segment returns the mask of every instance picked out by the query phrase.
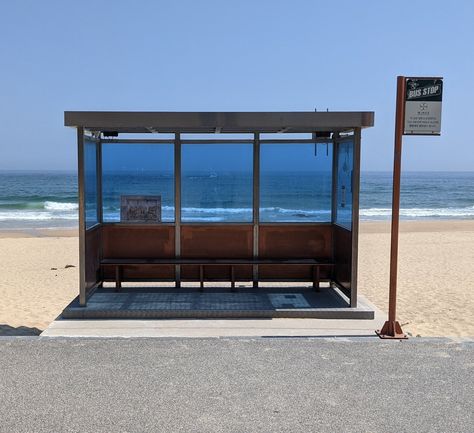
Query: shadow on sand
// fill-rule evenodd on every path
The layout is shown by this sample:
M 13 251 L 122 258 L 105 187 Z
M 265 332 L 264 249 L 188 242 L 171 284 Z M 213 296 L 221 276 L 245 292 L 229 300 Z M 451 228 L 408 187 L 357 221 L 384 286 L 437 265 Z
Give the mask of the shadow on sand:
M 15 328 L 9 325 L 4 324 L 0 324 L 0 336 L 37 336 L 41 334 L 42 330 L 38 329 L 39 328 L 32 327 L 20 326 Z

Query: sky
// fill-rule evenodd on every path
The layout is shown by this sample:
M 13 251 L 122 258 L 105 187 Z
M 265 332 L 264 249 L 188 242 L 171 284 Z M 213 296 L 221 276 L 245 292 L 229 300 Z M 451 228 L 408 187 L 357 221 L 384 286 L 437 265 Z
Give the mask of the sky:
M 362 131 L 362 170 L 381 171 L 392 170 L 396 76 L 444 76 L 444 86 L 441 137 L 404 137 L 403 169 L 411 171 L 474 171 L 474 148 L 468 127 L 474 119 L 474 25 L 474 1 L 318 1 L 314 0 L 164 1 L 77 0 L 73 1 L 19 1 L 0 1 L 0 169 L 40 170 L 44 169 L 67 170 L 76 169 L 76 145 L 74 129 L 64 127 L 63 112 L 68 110 L 181 111 L 347 111 L 375 111 L 375 127 Z

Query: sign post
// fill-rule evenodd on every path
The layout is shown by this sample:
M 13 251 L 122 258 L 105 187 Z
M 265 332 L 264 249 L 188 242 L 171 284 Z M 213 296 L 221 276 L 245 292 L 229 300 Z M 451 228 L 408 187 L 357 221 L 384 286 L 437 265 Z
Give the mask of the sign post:
M 443 83 L 442 78 L 409 78 L 402 76 L 397 76 L 397 85 L 394 151 L 394 152 L 391 239 L 390 267 L 389 306 L 388 319 L 380 330 L 375 331 L 380 338 L 397 339 L 404 339 L 408 338 L 403 332 L 400 324 L 396 319 L 398 253 L 401 170 L 402 148 L 402 135 L 440 135 L 442 94 Z

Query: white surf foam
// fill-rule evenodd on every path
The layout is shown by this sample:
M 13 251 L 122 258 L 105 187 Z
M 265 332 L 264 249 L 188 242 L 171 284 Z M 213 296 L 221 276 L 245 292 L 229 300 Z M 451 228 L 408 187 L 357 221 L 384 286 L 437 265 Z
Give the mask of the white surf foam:
M 65 203 L 50 201 L 45 201 L 44 204 L 44 209 L 51 211 L 73 211 L 78 209 L 78 204 L 76 203 Z
M 441 218 L 461 218 L 474 217 L 474 206 L 459 208 L 400 208 L 400 216 L 402 217 L 415 219 L 420 218 L 436 217 Z M 391 208 L 369 208 L 360 210 L 360 216 L 367 219 L 374 218 L 383 218 L 390 217 L 392 212 Z
M 50 212 L 16 211 L 5 211 L 0 213 L 0 221 L 36 221 L 59 220 L 77 220 L 77 214 L 55 214 Z

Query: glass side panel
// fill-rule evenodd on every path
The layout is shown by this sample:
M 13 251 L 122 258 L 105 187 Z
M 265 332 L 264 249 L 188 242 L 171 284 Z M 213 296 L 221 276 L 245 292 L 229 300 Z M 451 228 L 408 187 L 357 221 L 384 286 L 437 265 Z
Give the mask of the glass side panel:
M 89 228 L 98 223 L 97 182 L 97 162 L 96 143 L 90 140 L 84 139 L 84 184 L 85 206 L 85 223 L 86 229 Z
M 182 144 L 182 222 L 252 222 L 253 180 L 252 176 L 253 166 L 253 149 L 252 144 L 235 144 Z
M 337 198 L 336 223 L 348 229 L 352 229 L 352 185 L 353 163 L 353 140 L 341 142 L 338 146 L 337 167 Z
M 120 222 L 120 215 L 121 197 L 126 195 L 139 196 L 159 196 L 161 200 L 161 222 L 174 222 L 174 144 L 125 144 L 103 143 L 102 148 L 102 180 L 103 222 Z
M 283 144 L 261 143 L 260 172 L 260 221 L 265 222 L 331 222 L 332 161 L 333 148 L 332 143 L 305 143 Z

